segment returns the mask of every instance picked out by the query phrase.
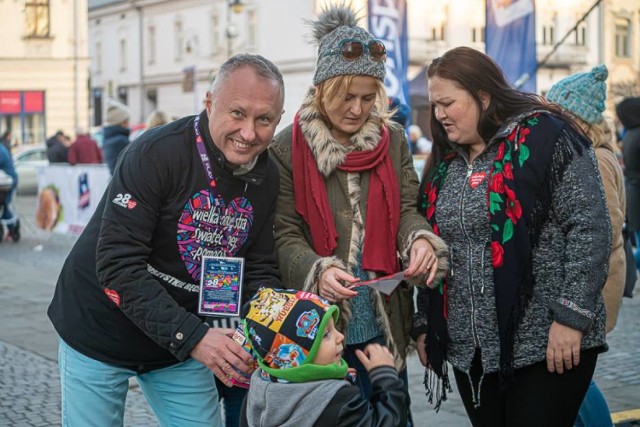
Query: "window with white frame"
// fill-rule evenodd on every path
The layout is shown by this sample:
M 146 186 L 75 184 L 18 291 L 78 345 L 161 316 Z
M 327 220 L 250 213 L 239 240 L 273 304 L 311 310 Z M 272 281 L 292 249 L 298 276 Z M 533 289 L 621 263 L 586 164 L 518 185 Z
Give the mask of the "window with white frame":
M 24 10 L 25 16 L 25 36 L 28 38 L 45 38 L 50 36 L 50 9 L 49 0 L 29 0 L 25 2 Z
M 183 58 L 184 52 L 184 33 L 183 24 L 181 20 L 177 20 L 174 24 L 174 32 L 175 54 L 175 60 L 179 60 Z
M 217 53 L 220 49 L 222 45 L 222 28 L 220 16 L 216 12 L 210 16 L 210 54 L 213 55 Z
M 427 40 L 434 41 L 443 41 L 445 40 L 446 32 L 446 25 L 447 24 L 443 23 L 438 26 L 435 26 L 431 27 L 431 31 L 430 38 Z
M 119 68 L 120 72 L 123 72 L 127 70 L 127 46 L 126 39 L 122 38 L 124 39 L 120 39 L 119 46 Z
M 474 27 L 470 30 L 472 30 L 471 39 L 473 43 L 484 43 L 485 39 L 485 27 L 483 26 L 481 27 Z
M 97 41 L 95 45 L 95 72 L 98 74 L 102 73 L 103 62 L 102 61 L 102 46 L 101 42 Z
M 585 22 L 581 22 L 577 27 L 575 31 L 575 45 L 578 46 L 585 46 L 586 44 L 586 38 L 587 26 Z
M 616 57 L 623 58 L 629 58 L 631 51 L 631 23 L 629 19 L 623 18 L 617 18 L 615 22 L 615 53 Z
M 155 26 L 149 26 L 148 29 L 148 64 L 154 64 L 156 61 L 156 31 Z
M 250 48 L 254 48 L 257 44 L 257 15 L 255 9 L 248 9 L 247 12 L 248 25 L 247 32 L 247 43 Z
M 555 29 L 553 25 L 544 25 L 542 28 L 542 44 L 545 45 L 553 45 L 555 42 Z

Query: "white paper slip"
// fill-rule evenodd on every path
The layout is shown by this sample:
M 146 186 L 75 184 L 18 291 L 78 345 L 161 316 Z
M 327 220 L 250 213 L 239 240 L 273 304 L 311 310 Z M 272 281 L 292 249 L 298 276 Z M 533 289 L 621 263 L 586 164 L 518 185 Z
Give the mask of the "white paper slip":
M 365 285 L 370 287 L 386 295 L 391 295 L 395 288 L 399 285 L 401 281 L 405 279 L 404 272 L 402 271 L 390 275 L 377 278 L 372 280 L 361 282 L 356 283 L 353 287 Z

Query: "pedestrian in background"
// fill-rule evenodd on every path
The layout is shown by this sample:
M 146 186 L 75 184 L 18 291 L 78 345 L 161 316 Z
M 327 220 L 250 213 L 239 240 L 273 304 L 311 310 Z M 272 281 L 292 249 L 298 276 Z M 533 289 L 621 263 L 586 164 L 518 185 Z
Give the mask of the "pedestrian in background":
M 18 182 L 18 176 L 10 152 L 4 144 L 0 144 L 0 171 L 3 171 L 7 176 L 11 178 L 11 185 L 6 188 L 3 187 L 0 197 L 0 222 L 2 226 L 0 229 L 0 243 L 4 238 L 4 226 L 6 226 L 8 231 L 8 235 L 15 243 L 20 239 L 18 217 L 14 212 L 12 204 Z
M 7 129 L 7 130 L 4 131 L 0 137 L 0 143 L 4 145 L 6 147 L 10 154 L 11 154 L 12 145 L 11 136 L 11 131 Z
M 76 139 L 69 148 L 68 153 L 68 161 L 71 165 L 80 164 L 100 164 L 103 160 L 102 150 L 98 146 L 95 140 L 87 133 L 85 129 L 79 128 L 76 132 Z
M 412 148 L 412 154 L 423 155 L 430 155 L 432 148 L 432 141 L 428 140 L 423 134 L 421 128 L 417 125 L 411 125 L 408 130 L 409 138 L 410 143 Z
M 166 114 L 162 111 L 158 110 L 153 110 L 149 115 L 146 121 L 145 130 L 148 130 L 155 127 L 163 125 L 169 122 Z
M 160 425 L 222 426 L 214 375 L 228 388 L 232 378 L 241 382 L 252 371 L 253 359 L 231 336 L 234 330 L 210 327 L 210 319 L 200 314 L 199 288 L 205 255 L 245 259 L 241 286 L 244 302 L 262 287 L 280 287 L 273 240 L 273 221 L 278 190 L 278 171 L 266 151 L 283 111 L 284 85 L 281 73 L 273 63 L 258 55 L 234 55 L 222 65 L 206 97 L 206 109 L 198 115 L 182 118 L 136 140 L 123 151 L 99 206 L 71 251 L 61 271 L 48 314 L 59 336 L 59 366 L 62 389 L 62 425 L 67 426 L 122 426 L 129 378 L 135 376 Z
M 50 163 L 68 163 L 68 151 L 71 144 L 71 139 L 64 134 L 62 130 L 58 130 L 55 134 L 46 141 L 47 149 L 47 155 Z
M 635 262 L 636 268 L 640 270 L 640 97 L 629 97 L 622 100 L 616 107 L 616 112 L 619 120 L 624 128 L 624 136 L 622 140 L 622 145 L 627 203 L 627 214 L 629 231 L 635 235 Z
M 451 250 L 451 272 L 436 289 L 420 289 L 414 334 L 422 364 L 431 368 L 424 383 L 439 403 L 447 386 L 447 362 L 452 365 L 458 390 L 473 426 L 572 426 L 593 374 L 598 354 L 606 349 L 604 304 L 601 292 L 607 276 L 611 247 L 612 231 L 602 185 L 592 145 L 570 118 L 562 114 L 561 109 L 536 95 L 516 91 L 507 82 L 501 69 L 489 56 L 470 48 L 458 47 L 433 60 L 427 71 L 429 98 L 433 106 L 431 123 L 434 145 L 421 187 L 419 208 Z
M 130 133 L 129 124 L 130 115 L 129 110 L 126 106 L 110 98 L 107 103 L 107 111 L 105 121 L 107 125 L 103 129 L 104 138 L 103 143 L 104 160 L 109 168 L 110 173 L 113 175 L 117 159 L 120 153 L 129 143 L 129 137 Z
M 333 5 L 324 10 L 312 25 L 314 37 L 318 44 L 318 57 L 313 84 L 293 122 L 276 136 L 270 148 L 280 171 L 281 187 L 277 205 L 275 231 L 280 270 L 285 286 L 316 293 L 341 307 L 340 332 L 345 334 L 345 361 L 357 370 L 357 381 L 365 399 L 369 398 L 371 387 L 367 371 L 355 354 L 373 342 L 389 347 L 396 357 L 396 367 L 407 387 L 406 355 L 410 345 L 409 331 L 414 308 L 412 287 L 403 282 L 390 296 L 383 295 L 367 286 L 350 287 L 355 283 L 403 271 L 406 278 L 424 286 L 446 271 L 446 245 L 432 233 L 428 224 L 416 211 L 417 178 L 403 128 L 391 120 L 387 95 L 384 87 L 386 50 L 384 44 L 358 25 L 354 12 L 344 5 Z M 402 253 L 402 266 L 397 257 Z
M 256 356 L 259 367 L 252 375 L 251 385 L 241 418 L 241 425 L 249 427 L 270 427 L 291 426 L 322 427 L 335 426 L 390 427 L 406 425 L 408 397 L 403 390 L 403 385 L 394 366 L 394 357 L 387 348 L 378 344 L 371 344 L 355 354 L 370 374 L 372 385 L 371 398 L 365 399 L 357 386 L 352 383 L 348 365 L 342 357 L 345 336 L 335 328 L 339 317 L 338 307 L 312 293 L 293 290 L 261 289 L 249 303 L 249 308 L 243 321 L 247 339 Z
M 612 132 L 602 115 L 606 108 L 606 80 L 609 74 L 605 65 L 599 65 L 589 72 L 574 74 L 554 84 L 546 96 L 549 101 L 557 104 L 567 112 L 573 115 L 576 122 L 591 141 L 594 148 L 602 180 L 612 227 L 612 248 L 607 279 L 603 291 L 606 314 L 606 333 L 610 333 L 615 326 L 622 300 L 626 275 L 626 265 L 622 230 L 625 218 L 626 206 L 623 174 L 618 162 L 612 143 Z M 587 426 L 612 426 L 610 411 L 605 398 L 593 380 L 592 380 L 579 411 L 575 426 L 580 427 Z

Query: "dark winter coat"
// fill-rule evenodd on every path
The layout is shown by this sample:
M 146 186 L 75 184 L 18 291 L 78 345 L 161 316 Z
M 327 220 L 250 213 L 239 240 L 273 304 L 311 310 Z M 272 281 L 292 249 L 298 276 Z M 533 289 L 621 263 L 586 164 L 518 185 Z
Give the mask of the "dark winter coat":
M 50 163 L 68 163 L 68 149 L 58 138 L 54 136 L 47 140 L 47 153 L 48 159 Z
M 104 162 L 108 165 L 110 173 L 113 174 L 118 156 L 123 149 L 129 144 L 130 129 L 120 125 L 110 125 L 103 128 L 104 138 L 103 142 Z
M 216 182 L 215 191 L 210 188 L 195 142 L 194 117 L 188 117 L 147 133 L 124 150 L 113 177 L 95 213 L 64 264 L 48 314 L 60 337 L 74 349 L 93 359 L 143 372 L 185 361 L 210 327 L 197 313 L 201 262 L 204 255 L 244 257 L 243 298 L 249 299 L 260 286 L 279 287 L 273 237 L 273 220 L 279 184 L 278 172 L 266 151 L 259 156 L 253 169 L 244 175 L 233 175 L 222 153 L 216 149 L 209 136 L 207 115 L 201 113 L 200 132 L 205 140 Z M 223 236 L 222 243 L 216 243 L 218 234 Z
M 626 132 L 623 141 L 623 150 L 625 185 L 626 189 L 628 225 L 631 231 L 640 231 L 640 97 L 626 98 L 617 105 L 616 110 L 619 119 L 625 128 Z

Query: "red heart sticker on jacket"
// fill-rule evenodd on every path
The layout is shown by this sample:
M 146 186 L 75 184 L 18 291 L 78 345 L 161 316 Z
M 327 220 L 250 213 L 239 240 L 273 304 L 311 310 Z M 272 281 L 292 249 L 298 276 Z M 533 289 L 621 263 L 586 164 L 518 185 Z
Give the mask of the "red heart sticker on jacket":
M 486 176 L 486 172 L 476 172 L 471 175 L 469 180 L 471 188 L 473 189 L 477 188 L 484 180 Z

